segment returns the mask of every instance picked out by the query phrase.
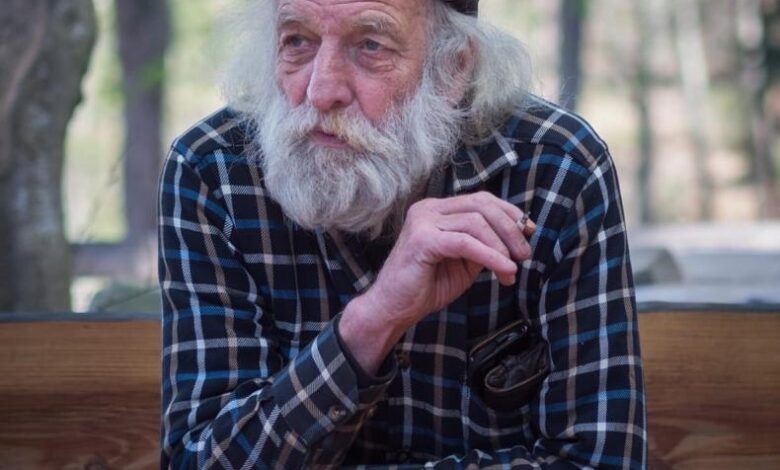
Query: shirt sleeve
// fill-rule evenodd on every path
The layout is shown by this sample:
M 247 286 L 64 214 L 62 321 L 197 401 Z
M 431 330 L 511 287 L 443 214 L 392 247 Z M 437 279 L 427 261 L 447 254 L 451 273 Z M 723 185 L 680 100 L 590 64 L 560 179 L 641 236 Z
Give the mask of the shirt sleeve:
M 174 148 L 167 158 L 161 177 L 159 235 L 159 277 L 163 299 L 162 338 L 162 468 L 306 468 L 309 461 L 328 466 L 338 466 L 370 409 L 383 395 L 389 381 L 374 381 L 361 389 L 335 333 L 334 320 L 292 360 L 286 360 L 280 352 L 271 313 L 264 309 L 254 280 L 242 263 L 240 254 L 230 238 L 233 223 L 223 204 L 185 157 L 187 153 Z
M 334 331 L 340 346 L 346 358 L 357 378 L 358 387 L 361 389 L 379 385 L 391 381 L 396 374 L 398 366 L 396 361 L 391 353 L 381 364 L 376 375 L 370 374 L 364 370 L 351 352 L 345 345 L 341 336 L 339 327 L 340 315 L 335 322 Z
M 536 436 L 532 447 L 517 446 L 488 453 L 475 450 L 465 455 L 449 456 L 439 461 L 427 463 L 425 468 L 446 469 L 484 468 L 551 469 L 597 468 L 602 469 L 645 469 L 647 460 L 647 438 L 645 428 L 645 405 L 634 294 L 623 213 L 615 171 L 610 157 L 606 153 L 598 161 L 581 190 L 559 231 L 538 304 L 543 335 L 550 343 L 551 372 L 540 388 L 539 396 L 531 402 L 527 415 Z
M 636 307 L 624 216 L 616 171 L 610 155 L 606 153 L 598 158 L 559 232 L 539 305 L 540 320 L 543 334 L 550 344 L 552 371 L 542 387 L 538 401 L 532 403 L 531 418 L 540 432 L 533 451 L 543 452 L 589 467 L 615 469 L 645 469 L 647 460 L 647 437 L 645 425 L 645 400 Z

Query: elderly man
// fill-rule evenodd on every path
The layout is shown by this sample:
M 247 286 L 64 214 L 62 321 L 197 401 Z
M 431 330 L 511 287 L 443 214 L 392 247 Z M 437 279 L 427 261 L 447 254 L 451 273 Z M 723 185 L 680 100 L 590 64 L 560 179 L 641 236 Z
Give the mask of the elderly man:
M 523 49 L 514 39 L 476 19 L 477 0 L 266 0 L 254 2 L 244 17 L 244 40 L 224 87 L 230 105 L 196 125 L 174 143 L 161 177 L 160 280 L 163 291 L 163 368 L 162 467 L 182 468 L 328 468 L 366 465 L 411 468 L 644 468 L 646 461 L 643 390 L 635 308 L 622 209 L 614 167 L 605 145 L 583 120 L 527 93 L 528 67 Z

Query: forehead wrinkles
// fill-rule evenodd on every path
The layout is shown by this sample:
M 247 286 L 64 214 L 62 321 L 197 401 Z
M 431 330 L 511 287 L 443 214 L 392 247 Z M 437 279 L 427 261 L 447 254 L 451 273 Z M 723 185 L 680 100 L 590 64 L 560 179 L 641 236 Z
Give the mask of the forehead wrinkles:
M 334 2 L 319 0 L 281 0 L 277 9 L 276 22 L 277 26 L 293 24 L 322 27 L 324 23 L 335 22 L 335 26 L 345 26 L 351 29 L 361 29 L 397 35 L 402 35 L 404 29 L 411 29 L 414 19 L 422 13 L 420 6 L 426 2 L 415 1 L 410 6 L 413 11 L 402 10 L 396 3 L 385 1 L 353 1 L 345 0 Z

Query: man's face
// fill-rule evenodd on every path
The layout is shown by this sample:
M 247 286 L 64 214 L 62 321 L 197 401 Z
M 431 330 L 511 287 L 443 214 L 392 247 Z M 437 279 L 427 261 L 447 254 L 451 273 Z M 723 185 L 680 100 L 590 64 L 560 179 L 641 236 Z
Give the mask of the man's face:
M 266 88 L 251 113 L 259 124 L 256 142 L 266 191 L 283 209 L 286 216 L 303 227 L 378 235 L 383 228 L 397 224 L 413 194 L 419 192 L 433 170 L 442 164 L 455 148 L 462 116 L 432 77 L 435 61 L 426 57 L 428 31 L 427 4 L 418 0 L 279 0 L 276 16 L 279 33 L 279 47 L 276 60 L 276 86 Z M 254 50 L 246 55 L 250 61 Z
M 421 78 L 426 52 L 426 4 L 419 0 L 279 0 L 277 23 L 278 30 L 277 79 L 290 105 L 294 107 L 307 103 L 325 115 L 333 111 L 344 111 L 347 115 L 359 113 L 374 124 L 379 124 L 387 112 L 411 94 L 416 88 Z M 310 137 L 312 143 L 335 148 L 342 148 L 346 145 L 340 138 L 316 128 Z

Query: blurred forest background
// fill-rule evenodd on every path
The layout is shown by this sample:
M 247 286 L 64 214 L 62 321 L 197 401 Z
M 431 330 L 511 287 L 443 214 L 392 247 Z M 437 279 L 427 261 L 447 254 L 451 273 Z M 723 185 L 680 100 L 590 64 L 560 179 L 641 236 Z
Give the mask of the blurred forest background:
M 218 20 L 233 3 L 228 0 L 8 0 L 0 17 L 0 242 L 0 311 L 79 311 L 107 309 L 146 294 L 156 286 L 155 208 L 157 177 L 168 143 L 189 126 L 222 105 L 216 84 L 229 47 Z M 653 227 L 704 224 L 720 231 L 726 225 L 734 245 L 750 239 L 752 226 L 777 248 L 780 202 L 780 0 L 482 0 L 480 16 L 512 32 L 528 46 L 535 65 L 535 92 L 581 113 L 608 142 L 618 166 L 630 232 L 654 234 Z M 83 72 L 82 95 L 78 106 L 78 84 Z

